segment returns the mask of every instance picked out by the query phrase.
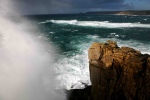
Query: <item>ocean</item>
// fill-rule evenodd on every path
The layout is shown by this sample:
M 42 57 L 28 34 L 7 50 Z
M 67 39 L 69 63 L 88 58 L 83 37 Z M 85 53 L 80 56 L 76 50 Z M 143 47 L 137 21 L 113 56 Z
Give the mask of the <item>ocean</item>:
M 68 14 L 46 15 L 38 15 L 22 16 L 16 11 L 10 6 L 5 6 L 0 4 L 1 7 L 0 12 L 1 12 L 0 19 L 0 70 L 0 100 L 63 100 L 67 100 L 67 95 L 66 90 L 75 89 L 82 89 L 91 84 L 89 74 L 89 70 L 88 49 L 93 42 L 105 42 L 108 40 L 112 40 L 117 42 L 119 46 L 128 46 L 138 50 L 145 54 L 146 53 L 150 54 L 150 16 L 138 16 L 116 15 L 109 15 L 87 14 Z M 10 1 L 8 4 L 12 4 Z
M 57 88 L 74 89 L 81 89 L 85 87 L 85 84 L 90 85 L 89 73 L 88 56 L 88 49 L 93 42 L 105 42 L 108 40 L 112 40 L 117 42 L 119 47 L 124 46 L 128 46 L 141 51 L 141 52 L 145 54 L 145 53 L 150 54 L 150 16 L 138 16 L 116 15 L 110 15 L 88 14 L 59 14 L 57 15 L 43 15 L 25 16 L 29 19 L 39 27 L 41 31 L 43 32 L 38 35 L 38 38 L 46 37 L 50 44 L 52 44 L 55 48 L 56 53 L 55 54 L 55 60 L 53 64 L 49 67 L 53 67 L 55 72 L 55 79 L 59 81 L 57 84 Z

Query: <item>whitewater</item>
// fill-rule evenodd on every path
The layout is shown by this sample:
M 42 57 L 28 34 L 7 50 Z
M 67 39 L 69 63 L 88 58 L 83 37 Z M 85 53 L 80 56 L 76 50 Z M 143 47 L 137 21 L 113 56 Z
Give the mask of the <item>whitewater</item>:
M 50 23 L 48 22 L 59 24 L 71 25 L 82 26 L 90 27 L 103 28 L 130 28 L 128 27 L 133 28 L 135 27 L 140 28 L 150 28 L 150 24 L 141 24 L 140 22 L 132 23 L 114 23 L 107 21 L 85 21 L 71 20 L 48 20 L 44 22 L 41 22 L 41 24 L 46 23 Z
M 69 90 L 70 89 L 82 89 L 86 87 L 86 85 L 91 85 L 89 77 L 89 73 L 88 52 L 87 54 L 88 49 L 93 42 L 105 42 L 108 40 L 112 40 L 117 42 L 118 46 L 126 46 L 131 47 L 140 51 L 145 54 L 150 54 L 150 17 L 148 16 L 139 16 L 113 15 L 109 15 L 77 14 L 67 15 L 53 15 L 33 16 L 29 16 L 32 18 L 36 19 L 37 24 L 41 27 L 43 27 L 43 30 L 47 38 L 51 39 L 52 44 L 53 44 L 57 47 L 57 51 L 59 51 L 56 62 L 54 64 L 54 68 L 57 75 L 56 74 L 56 79 L 61 81 L 60 82 L 57 86 L 57 88 L 62 87 L 62 86 Z

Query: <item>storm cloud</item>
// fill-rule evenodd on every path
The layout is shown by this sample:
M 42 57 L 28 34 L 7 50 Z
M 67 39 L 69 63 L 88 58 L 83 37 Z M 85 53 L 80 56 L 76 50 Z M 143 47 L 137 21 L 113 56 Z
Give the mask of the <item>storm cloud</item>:
M 98 9 L 103 10 L 107 9 L 114 10 L 124 9 L 128 9 L 132 8 L 132 5 L 130 4 L 125 3 L 124 4 L 125 0 L 15 0 L 17 1 L 16 4 L 18 7 L 18 8 L 22 14 L 41 14 L 58 13 L 72 13 L 88 11 L 91 9 Z

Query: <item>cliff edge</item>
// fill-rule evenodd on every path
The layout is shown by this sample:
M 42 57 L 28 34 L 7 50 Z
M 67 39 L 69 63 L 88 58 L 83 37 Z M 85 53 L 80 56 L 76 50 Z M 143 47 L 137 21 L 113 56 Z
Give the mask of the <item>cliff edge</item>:
M 146 54 L 141 54 L 141 52 L 129 47 L 118 47 L 116 42 L 112 41 L 107 41 L 107 43 L 93 43 L 89 49 L 88 51 L 89 65 L 90 73 L 90 77 L 92 85 L 91 89 L 90 100 L 150 100 L 150 55 Z

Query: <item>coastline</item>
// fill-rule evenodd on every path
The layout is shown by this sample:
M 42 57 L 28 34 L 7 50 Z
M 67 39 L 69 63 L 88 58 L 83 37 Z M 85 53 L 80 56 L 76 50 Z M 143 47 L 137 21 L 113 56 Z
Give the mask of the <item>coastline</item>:
M 118 15 L 150 15 L 150 10 L 127 10 L 125 11 L 101 11 L 89 12 L 85 13 L 88 14 L 106 14 L 111 15 L 109 14 Z
M 150 85 L 150 55 L 148 54 L 143 54 L 139 51 L 129 47 L 118 47 L 116 42 L 108 40 L 106 43 L 100 43 L 96 42 L 92 44 L 88 51 L 89 65 L 90 74 L 90 78 L 92 85 L 87 87 L 83 89 L 75 89 L 66 91 L 68 98 L 67 100 L 149 100 L 150 98 L 150 93 L 149 89 Z

